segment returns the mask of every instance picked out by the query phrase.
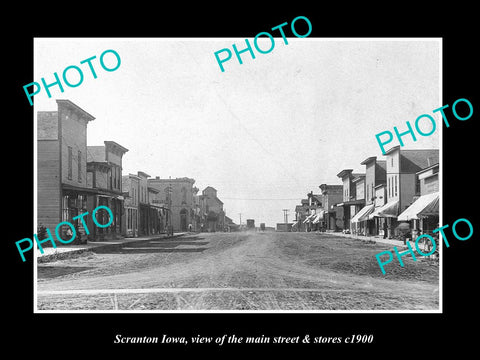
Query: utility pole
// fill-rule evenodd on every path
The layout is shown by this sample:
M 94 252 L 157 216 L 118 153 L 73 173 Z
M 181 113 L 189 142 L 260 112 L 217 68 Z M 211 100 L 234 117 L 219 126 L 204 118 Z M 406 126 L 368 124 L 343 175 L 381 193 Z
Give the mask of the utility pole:
M 282 210 L 284 213 L 284 222 L 285 224 L 288 223 L 288 213 L 289 209 L 282 209 Z
M 240 227 L 242 223 L 241 219 L 241 215 L 243 214 L 239 213 L 240 221 L 240 225 L 239 223 Z
M 173 216 L 172 205 L 172 191 L 171 176 L 169 176 L 168 195 L 168 203 L 170 215 L 169 213 L 168 230 L 171 236 L 172 234 L 173 236 L 172 214 Z

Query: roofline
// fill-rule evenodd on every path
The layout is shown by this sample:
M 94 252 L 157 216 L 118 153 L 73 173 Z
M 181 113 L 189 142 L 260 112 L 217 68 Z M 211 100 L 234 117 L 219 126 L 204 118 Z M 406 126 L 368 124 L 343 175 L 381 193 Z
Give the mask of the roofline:
M 350 173 L 354 170 L 352 169 L 344 169 L 338 173 L 337 176 L 337 177 L 342 178 L 347 174 L 352 174 Z
M 104 141 L 104 144 L 107 145 L 114 145 L 112 146 L 117 147 L 125 153 L 129 151 L 128 149 L 113 141 Z
M 365 175 L 360 175 L 362 176 L 355 176 L 352 180 L 352 182 L 358 182 L 363 180 L 364 181 L 366 177 Z
M 376 161 L 377 157 L 375 156 L 371 156 L 364 160 L 359 164 L 364 165 L 365 165 L 373 161 Z
M 75 109 L 76 110 L 80 111 L 86 118 L 87 116 L 87 121 L 91 121 L 95 119 L 96 118 L 81 108 L 77 105 L 72 102 L 72 101 L 64 99 L 57 99 L 56 101 L 57 105 L 61 104 L 66 105 Z
M 417 175 L 432 169 L 436 167 L 439 167 L 439 163 L 436 163 L 428 167 L 424 168 L 417 172 L 416 173 Z
M 398 146 L 395 146 L 385 152 L 384 155 L 386 155 L 390 154 L 390 153 L 400 149 L 400 145 L 396 145 Z
M 137 172 L 139 176 L 141 175 L 148 178 L 149 177 L 151 176 L 145 173 L 146 172 L 139 171 Z

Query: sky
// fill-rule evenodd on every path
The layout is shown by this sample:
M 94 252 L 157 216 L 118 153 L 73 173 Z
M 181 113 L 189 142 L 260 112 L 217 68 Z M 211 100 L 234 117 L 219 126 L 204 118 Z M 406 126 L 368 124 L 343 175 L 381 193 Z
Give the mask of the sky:
M 55 99 L 68 99 L 96 118 L 87 127 L 87 145 L 102 145 L 105 140 L 115 141 L 130 150 L 123 156 L 123 174 L 145 172 L 153 177 L 189 177 L 195 179 L 195 185 L 201 190 L 208 186 L 216 188 L 228 216 L 238 224 L 241 212 L 242 223 L 249 217 L 270 227 L 283 220 L 283 209 L 289 209 L 289 221 L 293 221 L 295 205 L 311 191 L 318 193 L 320 183 L 342 184 L 337 175 L 342 169 L 350 168 L 357 172 L 366 172 L 362 161 L 371 156 L 383 157 L 374 135 L 397 126 L 401 132 L 407 129 L 406 120 L 414 125 L 416 117 L 430 113 L 437 121 L 437 131 L 428 137 L 417 136 L 417 141 L 404 137 L 405 149 L 439 148 L 442 122 L 432 110 L 441 106 L 441 43 L 439 39 L 330 39 L 308 38 L 288 38 L 288 45 L 280 38 L 275 38 L 275 47 L 269 54 L 261 54 L 254 49 L 255 60 L 247 52 L 242 54 L 243 65 L 234 56 L 224 64 L 225 72 L 221 72 L 214 55 L 216 51 L 236 45 L 239 50 L 246 46 L 244 38 L 36 38 L 34 42 L 34 81 L 39 82 L 44 78 L 47 84 L 54 81 L 54 71 L 61 77 L 66 66 L 75 65 L 83 70 L 84 80 L 77 88 L 65 86 L 62 94 L 57 86 L 49 88 L 52 95 L 49 99 L 44 89 L 34 97 L 34 111 L 57 111 Z M 100 54 L 109 49 L 115 50 L 121 58 L 120 68 L 111 72 L 104 71 L 99 62 Z M 87 65 L 79 62 L 96 55 L 92 63 L 98 77 L 94 79 Z M 110 52 L 104 57 L 106 66 L 113 67 L 117 62 Z M 77 82 L 75 71 L 70 70 L 67 78 L 73 83 Z M 259 41 L 260 48 L 269 49 L 270 40 Z M 424 123 L 419 126 L 425 133 L 431 129 L 431 125 Z

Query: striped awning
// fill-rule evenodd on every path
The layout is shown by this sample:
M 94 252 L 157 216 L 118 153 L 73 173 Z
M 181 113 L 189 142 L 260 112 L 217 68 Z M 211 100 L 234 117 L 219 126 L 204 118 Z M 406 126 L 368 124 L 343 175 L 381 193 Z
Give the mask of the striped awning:
M 304 223 L 311 222 L 313 218 L 313 217 L 317 214 L 313 213 L 307 217 L 303 222 Z
M 369 204 L 371 205 L 367 205 L 358 211 L 351 220 L 352 223 L 357 223 L 361 221 L 365 221 L 368 220 L 369 217 L 368 217 L 374 210 L 374 204 Z
M 325 211 L 323 210 L 322 210 L 318 213 L 317 213 L 313 219 L 312 223 L 315 224 L 320 223 L 318 222 L 323 221 L 323 219 Z
M 438 215 L 439 213 L 439 192 L 429 194 L 421 196 L 404 211 L 398 216 L 398 221 L 408 221 L 414 219 L 418 219 L 424 217 Z
M 387 217 L 395 218 L 398 216 L 399 208 L 399 200 L 393 200 L 380 207 L 375 208 L 375 209 L 369 216 L 368 214 L 368 219 L 373 219 L 374 217 L 389 218 Z

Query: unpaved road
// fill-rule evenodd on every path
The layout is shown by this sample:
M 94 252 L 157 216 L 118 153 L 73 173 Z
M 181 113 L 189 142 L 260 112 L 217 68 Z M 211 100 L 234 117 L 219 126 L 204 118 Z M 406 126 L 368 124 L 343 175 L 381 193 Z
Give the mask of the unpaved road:
M 438 265 L 422 259 L 416 262 L 404 257 L 405 268 L 393 263 L 386 266 L 387 275 L 382 275 L 375 258 L 375 254 L 391 247 L 384 244 L 368 244 L 361 241 L 332 236 L 327 234 L 259 232 L 255 233 L 222 233 L 193 235 L 170 239 L 143 241 L 115 249 L 105 249 L 101 252 L 84 254 L 80 257 L 38 265 L 38 289 L 37 306 L 39 310 L 298 310 L 435 310 L 439 307 L 438 278 Z

